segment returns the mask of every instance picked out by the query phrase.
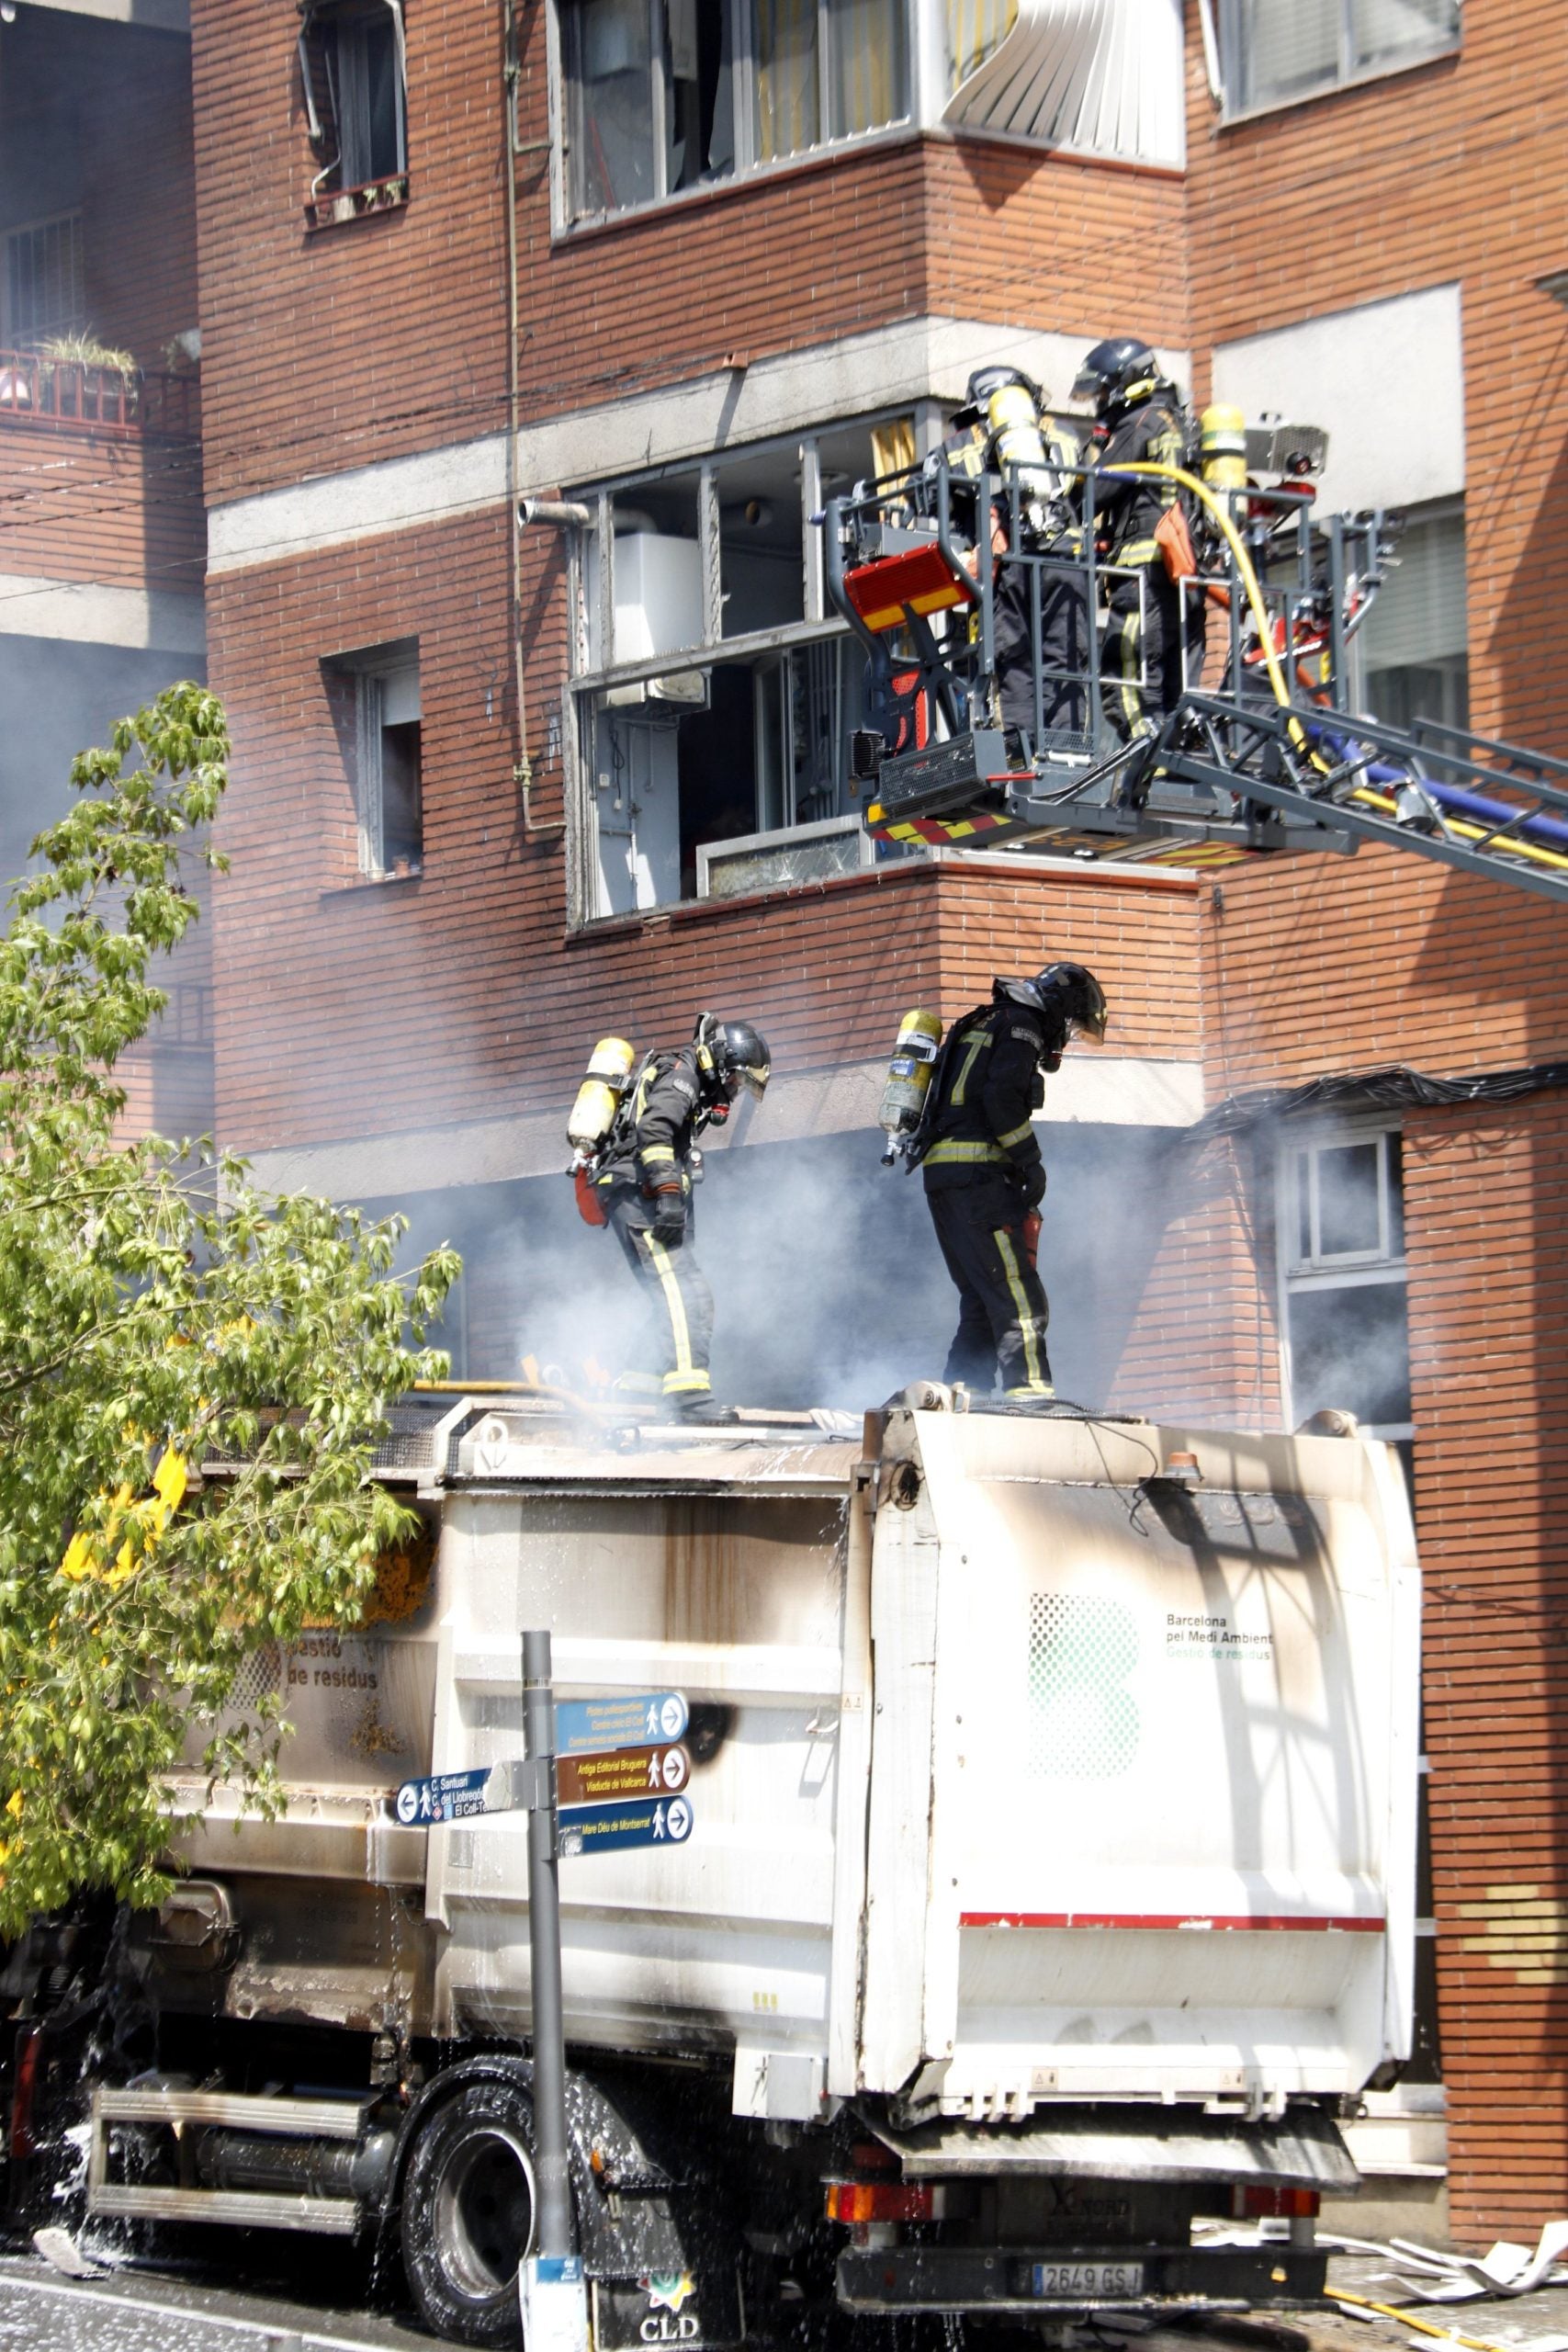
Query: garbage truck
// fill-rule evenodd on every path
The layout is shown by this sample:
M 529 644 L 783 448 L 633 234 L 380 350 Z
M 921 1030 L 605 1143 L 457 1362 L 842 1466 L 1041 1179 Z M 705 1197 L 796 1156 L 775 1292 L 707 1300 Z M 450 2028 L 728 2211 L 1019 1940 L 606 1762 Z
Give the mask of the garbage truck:
M 395 2244 L 423 2319 L 456 2343 L 518 2342 L 517 2272 L 535 2227 L 525 1813 L 424 1821 L 396 1792 L 422 1776 L 484 1773 L 524 1756 L 520 1634 L 550 1631 L 558 1709 L 660 1693 L 680 1702 L 680 1835 L 622 1845 L 562 1829 L 558 1874 L 573 2217 L 598 2352 L 821 2340 L 852 2321 L 936 2312 L 1059 2340 L 1085 2314 L 1228 2312 L 1311 2300 L 1325 2279 L 1314 2215 L 1357 2180 L 1337 2124 L 1410 2051 L 1417 1770 L 1418 1579 L 1406 1491 L 1394 1449 L 1361 1437 L 1195 1431 L 1136 1419 L 965 1409 L 964 1393 L 928 1385 L 866 1416 L 755 1415 L 712 1432 L 596 1419 L 547 1398 L 424 1395 L 398 1407 L 377 1469 L 418 1511 L 427 1540 L 388 1565 L 362 1623 L 254 1654 L 235 1718 L 276 1695 L 288 1714 L 286 1813 L 263 1819 L 191 1767 L 168 1798 L 180 1872 L 161 1909 L 43 1922 L 11 1951 L 1 1981 L 6 2208 L 15 2222 L 62 2197 L 94 2227 L 219 2224 Z

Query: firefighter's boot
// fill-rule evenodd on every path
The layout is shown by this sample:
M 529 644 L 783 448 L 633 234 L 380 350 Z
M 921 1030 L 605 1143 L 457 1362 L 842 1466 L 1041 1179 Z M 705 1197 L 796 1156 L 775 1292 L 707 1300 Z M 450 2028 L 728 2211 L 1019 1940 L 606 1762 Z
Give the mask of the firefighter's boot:
M 708 1389 L 672 1396 L 667 1399 L 667 1409 L 671 1419 L 677 1424 L 702 1426 L 734 1426 L 739 1418 L 734 1408 L 722 1403 Z

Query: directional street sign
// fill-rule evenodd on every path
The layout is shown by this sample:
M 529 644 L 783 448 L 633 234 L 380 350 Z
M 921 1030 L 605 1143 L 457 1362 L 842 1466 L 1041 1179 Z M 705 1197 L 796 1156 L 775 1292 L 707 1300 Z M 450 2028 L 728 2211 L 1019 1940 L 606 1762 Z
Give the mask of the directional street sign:
M 396 1791 L 395 1808 L 398 1822 L 408 1826 L 434 1826 L 490 1811 L 486 1804 L 486 1789 L 493 1768 L 487 1766 L 407 1781 Z
M 565 1858 L 640 1847 L 674 1846 L 684 1842 L 691 1835 L 694 1825 L 693 1808 L 685 1796 L 634 1799 L 577 1806 L 559 1814 L 559 1852 Z
M 690 1710 L 682 1694 L 671 1691 L 620 1694 L 580 1701 L 556 1702 L 557 1754 L 564 1756 L 680 1741 L 688 1726 Z
M 558 1804 L 565 1807 L 629 1797 L 676 1793 L 683 1788 L 690 1774 L 691 1761 L 687 1748 L 678 1746 L 626 1748 L 586 1756 L 562 1756 L 558 1762 Z

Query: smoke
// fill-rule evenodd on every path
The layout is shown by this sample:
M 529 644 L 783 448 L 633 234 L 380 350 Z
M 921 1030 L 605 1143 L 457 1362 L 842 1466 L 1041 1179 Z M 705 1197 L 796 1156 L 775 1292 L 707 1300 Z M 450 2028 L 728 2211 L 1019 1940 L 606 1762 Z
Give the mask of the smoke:
M 880 1133 L 860 1133 L 713 1152 L 696 1198 L 695 1249 L 716 1297 L 713 1375 L 716 1393 L 739 1404 L 863 1410 L 916 1378 L 940 1375 L 957 1319 L 958 1299 L 940 1256 L 919 1178 L 879 1166 Z M 445 1335 L 458 1377 L 515 1377 L 524 1357 L 559 1372 L 572 1387 L 649 1362 L 644 1300 L 613 1234 L 583 1226 L 564 1175 L 415 1202 L 417 1244 L 449 1236 L 468 1261 L 463 1296 Z M 1050 1179 L 1039 1259 L 1051 1306 L 1050 1350 L 1058 1390 L 1089 1404 L 1103 1403 L 1138 1311 L 1145 1272 L 1163 1226 L 1151 1169 L 1163 1139 L 1143 1129 L 1066 1126 L 1043 1131 Z

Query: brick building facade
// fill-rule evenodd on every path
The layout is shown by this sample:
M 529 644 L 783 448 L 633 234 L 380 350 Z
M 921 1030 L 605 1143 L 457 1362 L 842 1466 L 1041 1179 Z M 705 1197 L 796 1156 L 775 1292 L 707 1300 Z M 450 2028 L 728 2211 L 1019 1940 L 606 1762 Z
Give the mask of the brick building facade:
M 1554 1237 L 1561 1099 L 1544 1085 L 1485 1107 L 1300 1107 L 1189 1140 L 1198 1120 L 1239 1095 L 1404 1064 L 1438 1077 L 1531 1070 L 1565 1056 L 1568 967 L 1539 901 L 1386 852 L 1197 876 L 987 857 L 862 865 L 857 796 L 841 752 L 860 684 L 825 603 L 811 512 L 899 429 L 929 447 L 981 360 L 1026 365 L 1062 398 L 1087 342 L 1136 325 L 1198 396 L 1306 413 L 1333 434 L 1325 504 L 1406 509 L 1405 562 L 1365 648 L 1365 693 L 1395 717 L 1420 707 L 1568 752 L 1568 707 L 1550 635 L 1562 584 L 1562 308 L 1557 134 L 1568 66 L 1548 6 L 1456 2 L 1123 1 L 1138 40 L 1097 50 L 1029 118 L 988 116 L 962 74 L 1010 21 L 919 0 L 759 15 L 745 6 L 432 0 L 193 0 L 210 655 L 237 743 L 215 921 L 219 1129 L 269 1178 L 407 1208 L 421 1238 L 450 1233 L 470 1262 L 452 1344 L 468 1374 L 507 1374 L 524 1354 L 580 1374 L 619 1343 L 615 1285 L 560 1180 L 564 1108 L 594 1036 L 679 1037 L 699 1004 L 750 1014 L 772 1040 L 776 1080 L 751 1130 L 715 1154 L 704 1212 L 723 1306 L 716 1376 L 773 1400 L 859 1402 L 939 1362 L 952 1312 L 914 1187 L 875 1167 L 877 1066 L 908 1004 L 958 1013 L 1001 971 L 1073 955 L 1101 974 L 1114 1010 L 1103 1057 L 1073 1056 L 1047 1102 L 1049 1259 L 1062 1388 L 1136 1409 L 1278 1424 L 1337 1400 L 1409 1446 L 1430 1589 L 1427 1713 L 1441 2039 L 1455 2234 L 1517 2233 L 1562 2208 L 1568 2161 L 1568 1988 L 1557 1811 L 1564 1736 L 1554 1623 L 1564 1563 L 1547 1428 L 1563 1272 Z M 526 498 L 580 503 L 587 528 L 512 520 Z

